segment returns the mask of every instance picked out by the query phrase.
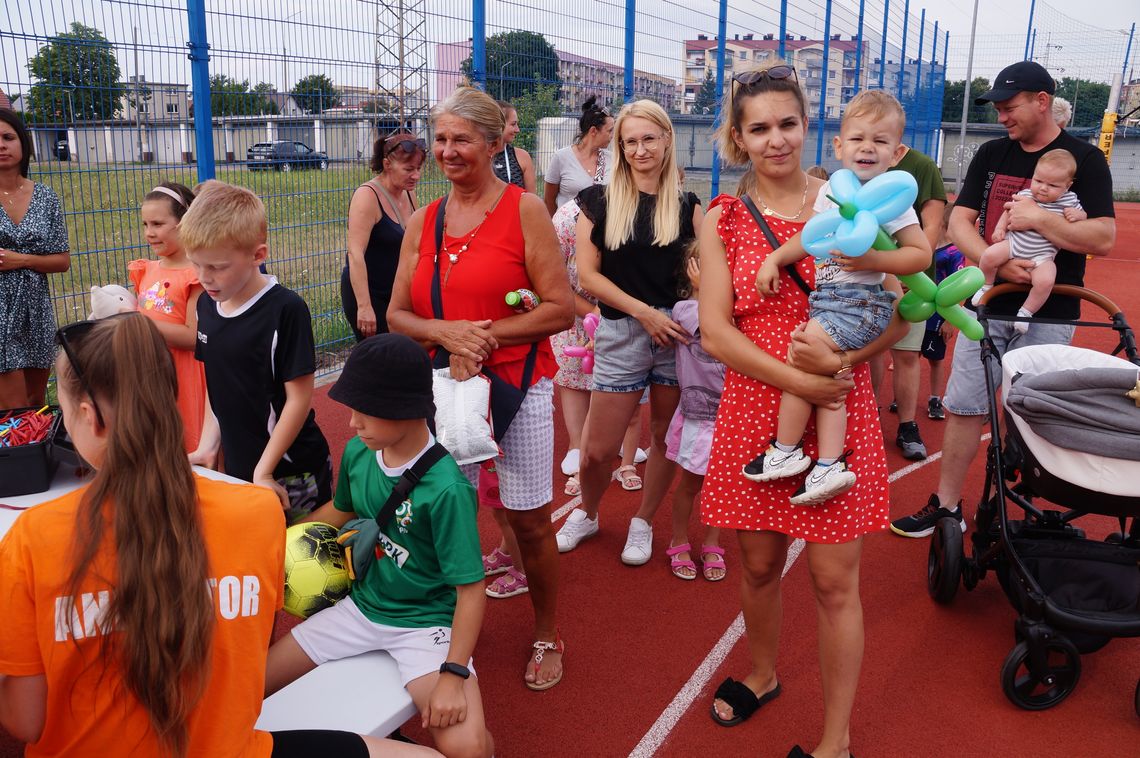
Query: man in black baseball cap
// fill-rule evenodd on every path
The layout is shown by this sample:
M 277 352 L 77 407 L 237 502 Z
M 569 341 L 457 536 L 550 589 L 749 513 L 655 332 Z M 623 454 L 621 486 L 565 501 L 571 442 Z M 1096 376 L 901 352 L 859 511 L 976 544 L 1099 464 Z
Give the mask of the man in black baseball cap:
M 975 105 L 983 105 L 988 102 L 999 102 L 1007 100 L 1022 92 L 1036 93 L 1040 91 L 1052 96 L 1055 92 L 1055 82 L 1044 67 L 1034 61 L 1021 61 L 1005 68 L 995 78 L 992 88 L 975 100 Z

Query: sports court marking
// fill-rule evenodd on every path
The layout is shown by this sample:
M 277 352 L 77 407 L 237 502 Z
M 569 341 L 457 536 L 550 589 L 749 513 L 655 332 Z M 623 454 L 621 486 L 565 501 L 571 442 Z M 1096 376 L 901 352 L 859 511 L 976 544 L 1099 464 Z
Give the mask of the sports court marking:
M 732 649 L 745 633 L 743 614 L 739 613 L 693 674 L 631 752 L 628 758 L 649 758 L 657 752 L 681 718 L 704 689 Z M 940 459 L 943 455 L 941 450 L 921 460 L 889 474 L 888 482 L 892 483 Z M 782 576 L 786 576 L 806 545 L 802 539 L 796 539 L 790 544 Z M 988 432 L 981 437 L 981 442 L 987 441 L 991 436 Z

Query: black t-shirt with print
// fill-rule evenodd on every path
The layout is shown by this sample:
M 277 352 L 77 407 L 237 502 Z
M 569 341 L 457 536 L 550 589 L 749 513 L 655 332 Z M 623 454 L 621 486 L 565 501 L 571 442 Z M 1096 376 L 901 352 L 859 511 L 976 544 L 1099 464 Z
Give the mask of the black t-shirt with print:
M 1025 152 L 1019 143 L 1006 137 L 983 143 L 971 162 L 956 204 L 979 211 L 978 226 L 987 244 L 991 244 L 993 231 L 1008 201 L 1019 191 L 1029 187 L 1038 158 L 1052 149 L 1066 149 L 1077 161 L 1077 170 L 1071 189 L 1078 197 L 1089 218 L 1114 217 L 1111 174 L 1104 156 L 1097 147 L 1062 131 L 1058 137 L 1039 151 Z M 1055 260 L 1057 271 L 1056 283 L 1083 286 L 1086 257 L 1083 252 L 1061 249 Z M 1071 297 L 1051 296 L 1036 315 L 1043 318 L 1076 320 L 1080 313 L 1080 300 Z M 996 314 L 1014 314 L 1024 301 L 1025 295 L 1017 294 L 995 299 L 990 305 Z
M 656 208 L 657 196 L 639 192 L 639 203 L 632 238 L 614 252 L 605 247 L 606 185 L 594 185 L 582 191 L 576 198 L 582 211 L 594 224 L 590 239 L 601 253 L 600 272 L 625 293 L 651 306 L 671 308 L 679 299 L 678 291 L 687 276 L 681 266 L 685 249 L 695 236 L 693 221 L 694 209 L 701 204 L 699 198 L 691 192 L 682 194 L 680 212 L 680 233 L 677 239 L 663 247 L 654 244 L 653 216 Z M 622 319 L 630 315 L 600 301 L 600 313 L 607 319 Z
M 217 303 L 208 297 L 199 298 L 197 306 L 198 325 L 195 357 L 204 363 L 209 401 L 220 426 L 226 473 L 249 481 L 286 403 L 285 383 L 315 372 L 315 355 L 309 308 L 300 296 L 274 282 L 231 315 L 220 314 Z M 322 471 L 329 456 L 328 444 L 316 423 L 314 412 L 310 409 L 301 430 L 274 472 L 275 478 Z

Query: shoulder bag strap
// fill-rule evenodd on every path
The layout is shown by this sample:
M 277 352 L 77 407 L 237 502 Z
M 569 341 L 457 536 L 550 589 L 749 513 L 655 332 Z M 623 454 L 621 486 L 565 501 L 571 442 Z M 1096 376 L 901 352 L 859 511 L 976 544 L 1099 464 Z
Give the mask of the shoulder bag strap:
M 410 468 L 405 471 L 394 487 L 384 505 L 376 516 L 376 520 L 382 530 L 391 519 L 400 503 L 406 499 L 411 491 L 435 464 L 446 455 L 448 451 L 437 441 L 433 446 L 426 451 Z
M 442 249 L 444 230 L 445 210 L 448 199 L 446 194 L 440 201 L 436 211 L 434 234 L 435 244 L 434 270 L 431 288 L 431 297 L 434 317 L 440 320 L 444 319 L 443 312 L 441 290 L 441 281 L 439 257 Z
M 774 252 L 781 244 L 769 225 L 757 208 L 749 195 L 745 194 L 741 199 L 743 203 L 761 230 Z M 786 272 L 805 293 L 810 295 L 812 291 L 793 264 L 784 267 Z

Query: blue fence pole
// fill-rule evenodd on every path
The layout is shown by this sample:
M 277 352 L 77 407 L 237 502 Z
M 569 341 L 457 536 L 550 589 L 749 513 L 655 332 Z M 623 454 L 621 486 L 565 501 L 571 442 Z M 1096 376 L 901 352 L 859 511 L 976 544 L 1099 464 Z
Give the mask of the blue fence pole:
M 486 7 L 485 0 L 472 0 L 472 73 L 473 85 L 485 91 L 486 87 Z
M 190 51 L 188 56 L 191 61 L 197 167 L 197 177 L 200 182 L 215 178 L 215 169 L 209 75 L 209 48 L 206 32 L 206 17 L 204 0 L 187 0 L 187 10 L 189 41 L 187 45 Z
M 1028 60 L 1032 60 L 1035 55 L 1035 51 L 1036 29 L 1033 29 L 1032 34 L 1032 39 L 1029 50 L 1029 55 Z
M 825 123 L 828 88 L 828 76 L 830 52 L 832 0 L 826 0 L 823 59 L 821 76 L 820 97 L 818 116 L 818 131 L 815 162 L 817 166 L 822 163 L 823 147 L 826 132 Z
M 913 147 L 917 139 L 919 125 L 918 121 L 925 119 L 924 108 L 924 91 L 922 75 L 922 60 L 924 45 L 925 21 L 925 8 L 922 8 L 920 16 L 920 34 L 915 77 L 915 87 L 913 100 L 915 113 L 917 117 L 916 122 L 912 124 L 911 135 L 911 140 L 908 144 Z
M 924 140 L 924 152 L 929 156 L 932 142 L 937 142 L 934 136 L 940 129 L 940 100 L 933 97 L 935 90 L 940 89 L 938 85 L 939 79 L 937 72 L 937 61 L 939 32 L 939 23 L 936 19 L 932 38 L 931 71 L 928 77 L 930 81 L 926 111 L 927 115 L 927 127 Z M 935 109 L 936 105 L 938 108 L 937 119 Z
M 1127 77 L 1127 72 L 1130 55 L 1135 29 L 1135 22 L 1133 22 L 1131 28 L 1125 54 L 1121 77 L 1124 85 L 1130 84 Z
M 726 49 L 727 6 L 728 0 L 719 0 L 718 15 L 716 90 L 718 95 L 714 119 L 714 124 L 719 125 L 723 116 L 725 60 Z M 710 193 L 713 198 L 719 194 L 720 168 L 720 158 L 714 138 L 711 171 Z
M 858 94 L 861 88 L 862 61 L 863 39 L 865 0 L 860 0 L 859 6 L 858 25 L 856 38 L 857 38 L 855 69 L 855 79 L 853 96 Z
M 623 87 L 623 98 L 626 103 L 632 101 L 634 93 L 634 64 L 635 42 L 636 0 L 626 0 L 625 29 L 625 65 Z
M 785 59 L 786 51 L 787 8 L 787 0 L 781 0 L 779 33 L 778 54 L 781 59 Z
M 886 56 L 890 0 L 884 0 L 883 22 L 883 26 L 879 64 L 878 89 L 884 89 L 885 76 Z
M 904 7 L 904 14 L 902 34 L 902 43 L 901 47 L 897 94 L 897 97 L 901 103 L 906 70 L 906 57 L 909 14 L 909 4 L 910 0 L 906 0 Z
M 1033 30 L 1033 24 L 1035 9 L 1035 0 L 1031 0 L 1031 4 L 1027 26 L 1024 60 L 1031 60 L 1031 50 L 1030 46 L 1031 34 Z

